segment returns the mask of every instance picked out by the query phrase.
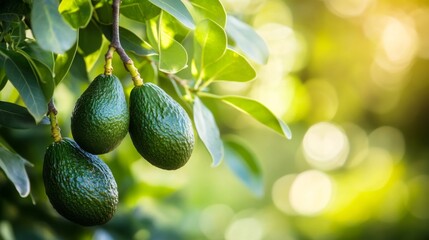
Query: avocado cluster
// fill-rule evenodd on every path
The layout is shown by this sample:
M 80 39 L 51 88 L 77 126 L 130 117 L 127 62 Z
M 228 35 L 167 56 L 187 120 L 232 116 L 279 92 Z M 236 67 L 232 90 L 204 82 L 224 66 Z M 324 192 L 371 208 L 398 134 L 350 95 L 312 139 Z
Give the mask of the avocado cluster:
M 186 164 L 192 153 L 194 146 L 194 135 L 191 121 L 185 110 L 156 84 L 148 83 L 133 87 L 130 96 L 130 107 L 128 108 L 123 88 L 117 76 L 101 74 L 95 78 L 78 99 L 73 110 L 71 120 L 71 128 L 74 139 L 64 138 L 50 145 L 45 154 L 43 170 L 43 177 L 47 196 L 54 207 L 62 216 L 76 223 L 86 226 L 98 225 L 103 224 L 110 220 L 116 209 L 118 201 L 117 185 L 109 167 L 96 155 L 107 153 L 115 149 L 129 132 L 134 146 L 137 150 L 149 163 L 160 168 L 168 170 L 178 169 Z

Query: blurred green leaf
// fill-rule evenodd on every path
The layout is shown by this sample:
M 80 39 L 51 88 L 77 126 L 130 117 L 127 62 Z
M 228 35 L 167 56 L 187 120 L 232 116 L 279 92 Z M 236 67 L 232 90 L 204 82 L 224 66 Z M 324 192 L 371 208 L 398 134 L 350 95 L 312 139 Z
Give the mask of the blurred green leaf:
M 86 27 L 79 30 L 79 37 L 78 42 L 79 52 L 86 56 L 90 54 L 95 52 L 101 48 L 102 44 L 102 33 L 101 31 L 94 22 L 95 21 L 90 21 Z
M 188 56 L 185 48 L 170 35 L 171 33 L 165 29 L 163 21 L 165 21 L 163 15 L 165 13 L 161 12 L 159 27 L 158 32 L 158 36 L 159 42 L 158 40 L 159 58 L 159 69 L 164 72 L 174 74 L 187 67 Z
M 154 61 L 144 61 L 142 65 L 138 68 L 142 78 L 143 78 L 144 82 L 151 82 L 157 84 L 158 82 L 158 69 Z
M 147 0 L 123 0 L 121 3 L 120 10 L 121 14 L 131 19 L 141 22 L 145 22 L 145 20 L 148 20 L 160 14 L 161 9 L 151 3 Z
M 97 4 L 97 5 L 94 12 L 93 12 L 95 19 L 97 19 L 98 22 L 105 25 L 111 25 L 113 21 L 112 10 L 112 5 L 107 1 L 103 1 L 102 4 Z
M 193 19 L 191 15 L 183 3 L 179 0 L 148 0 L 152 3 L 173 16 L 182 23 L 182 24 L 191 29 L 194 29 L 195 25 Z
M 66 52 L 63 54 L 58 54 L 55 60 L 55 67 L 54 71 L 55 73 L 55 83 L 58 85 L 64 78 L 69 71 L 70 68 L 72 64 L 77 51 L 77 44 L 76 44 Z
M 245 58 L 233 50 L 228 48 L 222 57 L 221 57 L 215 62 L 206 66 L 203 72 L 203 79 L 209 81 L 229 81 L 244 82 L 252 80 L 256 77 L 256 73 L 252 66 L 248 62 Z
M 229 167 L 233 172 L 246 186 L 250 190 L 257 196 L 261 197 L 264 193 L 264 187 L 263 183 L 262 170 L 260 165 L 254 154 L 238 140 L 232 138 L 224 139 L 225 149 L 225 161 Z
M 5 127 L 19 129 L 23 129 L 32 128 L 36 126 L 37 126 L 34 119 L 30 113 L 29 112 L 27 108 L 12 103 L 0 101 L 0 125 Z
M 78 53 L 76 53 L 75 57 L 71 66 L 67 74 L 64 79 L 67 81 L 71 82 L 76 81 L 80 81 L 85 83 L 89 83 L 89 79 L 88 72 L 86 66 L 85 61 L 82 55 Z
M 55 0 L 34 0 L 31 15 L 32 28 L 33 32 L 38 44 L 40 45 L 42 49 L 62 54 L 71 48 L 76 41 L 77 37 L 77 32 L 68 25 L 64 20 L 58 11 L 58 2 Z
M 28 176 L 24 166 L 32 165 L 29 162 L 17 154 L 11 152 L 4 147 L 5 146 L 0 145 L 0 166 L 3 170 L 8 178 L 11 180 L 21 197 L 25 197 L 29 195 L 30 191 L 30 184 Z
M 2 90 L 8 81 L 8 80 L 4 66 L 5 59 L 2 59 L 0 55 L 0 91 Z
M 15 23 L 19 23 L 21 21 L 19 15 L 14 13 L 0 13 L 0 21 L 4 22 Z
M 29 110 L 31 114 L 36 120 L 36 122 L 40 122 L 43 117 L 47 111 L 47 102 L 43 91 L 38 80 L 37 73 L 34 72 L 32 67 L 28 60 L 21 54 L 17 52 L 9 51 L 0 48 L 0 53 L 6 57 L 5 61 L 5 65 L 6 73 L 9 79 L 18 91 L 21 97 Z
M 212 165 L 213 167 L 218 166 L 221 162 L 224 156 L 224 150 L 222 141 L 220 137 L 220 133 L 212 113 L 202 102 L 196 95 L 195 97 L 193 110 L 195 127 L 200 138 L 209 152 L 213 160 Z
M 197 24 L 194 35 L 194 58 L 196 67 L 199 73 L 203 69 L 208 65 L 214 62 L 220 58 L 225 52 L 227 47 L 227 39 L 225 31 L 218 25 L 214 22 L 210 20 L 204 20 Z
M 279 134 L 286 137 L 286 138 L 291 139 L 292 135 L 291 131 L 287 125 L 282 120 L 278 118 L 265 106 L 261 103 L 253 99 L 248 98 L 240 96 L 221 96 L 205 93 L 200 93 L 200 97 L 206 97 L 220 100 L 225 103 L 247 114 L 266 126 L 273 130 Z
M 58 9 L 61 14 L 68 22 L 72 27 L 76 29 L 84 27 L 88 24 L 91 18 L 93 10 L 93 7 L 90 0 L 62 0 L 60 4 Z
M 219 0 L 189 0 L 191 1 L 186 1 L 183 3 L 188 4 L 189 4 L 193 7 L 190 7 L 194 17 L 196 23 L 197 23 L 203 20 L 208 19 L 216 23 L 223 28 L 225 27 L 226 19 L 226 13 L 224 8 L 222 4 Z
M 228 34 L 235 42 L 238 48 L 247 56 L 251 59 L 260 64 L 264 64 L 267 63 L 269 53 L 266 45 L 264 41 L 255 31 L 252 27 L 232 16 L 228 16 L 227 21 L 226 30 Z

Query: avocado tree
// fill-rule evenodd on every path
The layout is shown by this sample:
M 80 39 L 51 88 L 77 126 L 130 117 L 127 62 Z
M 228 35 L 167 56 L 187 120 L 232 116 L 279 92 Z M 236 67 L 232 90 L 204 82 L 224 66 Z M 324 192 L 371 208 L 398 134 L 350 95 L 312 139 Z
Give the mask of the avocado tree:
M 69 120 L 58 118 L 56 113 L 69 110 L 56 108 L 54 104 L 65 100 L 56 92 L 63 87 L 79 93 L 88 100 L 78 100 L 71 121 L 72 135 L 83 149 L 90 152 L 90 147 L 84 147 L 86 141 L 102 145 L 110 140 L 114 141 L 109 148 L 91 153 L 102 154 L 115 151 L 128 130 L 128 113 L 131 119 L 129 131 L 135 147 L 142 156 L 154 165 L 167 169 L 175 169 L 184 165 L 192 152 L 195 129 L 195 140 L 200 139 L 212 160 L 212 166 L 218 166 L 224 160 L 235 175 L 256 195 L 263 194 L 262 173 L 257 160 L 247 147 L 232 138 L 224 138 L 216 124 L 216 115 L 220 111 L 212 111 L 207 103 L 215 102 L 228 105 L 252 117 L 264 125 L 287 138 L 291 138 L 291 133 L 287 125 L 262 104 L 255 100 L 242 96 L 223 94 L 216 86 L 233 82 L 245 83 L 255 79 L 257 66 L 267 61 L 268 53 L 263 41 L 252 28 L 242 20 L 227 13 L 219 0 L 126 0 L 120 1 L 96 0 L 6 0 L 0 2 L 0 94 L 0 166 L 21 197 L 25 199 L 30 193 L 30 177 L 37 192 L 41 159 L 36 163 L 24 148 L 23 144 L 37 152 L 44 152 L 49 143 L 22 139 L 28 136 L 49 136 L 51 132 L 55 142 L 60 141 L 61 135 L 57 123 L 67 132 Z M 96 113 L 116 105 L 122 105 L 127 118 L 116 125 L 122 128 L 118 142 L 106 135 L 97 135 L 84 121 L 91 122 Z M 168 134 L 158 137 L 164 132 L 183 132 L 181 128 L 187 128 L 186 138 L 192 135 L 192 142 L 187 143 L 186 158 L 173 167 L 164 165 L 164 160 L 181 156 L 167 148 L 173 145 Z M 106 87 L 99 91 L 85 91 L 89 83 L 88 79 L 91 74 L 104 77 L 111 76 L 119 86 L 119 95 L 125 91 L 124 97 L 131 106 L 129 113 L 125 100 L 116 100 L 106 103 L 115 90 L 111 87 Z M 150 115 L 151 105 L 157 111 L 158 106 L 164 106 L 162 112 L 177 108 L 179 113 L 165 123 Z M 132 88 L 143 87 L 152 89 L 133 98 Z M 92 99 L 101 100 L 91 113 L 79 110 L 88 108 Z M 151 137 L 144 129 L 153 125 L 162 130 Z M 95 122 L 96 127 L 105 124 L 109 117 Z M 179 124 L 184 119 L 189 122 L 189 126 Z M 27 174 L 26 168 L 34 165 Z M 108 124 L 102 128 L 110 131 Z M 157 161 L 158 156 L 157 151 L 163 154 Z M 49 218 L 49 212 L 41 215 Z M 113 169 L 116 163 L 109 163 Z

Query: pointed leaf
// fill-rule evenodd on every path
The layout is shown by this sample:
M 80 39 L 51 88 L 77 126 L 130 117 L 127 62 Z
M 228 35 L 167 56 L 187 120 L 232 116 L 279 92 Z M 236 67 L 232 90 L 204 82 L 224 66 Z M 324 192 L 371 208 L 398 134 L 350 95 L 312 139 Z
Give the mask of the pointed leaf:
M 263 182 L 262 171 L 261 167 L 254 154 L 246 147 L 239 141 L 231 138 L 224 140 L 225 146 L 225 161 L 229 167 L 234 173 L 246 186 L 250 190 L 257 196 L 261 197 L 264 192 L 264 187 Z
M 228 34 L 235 42 L 238 48 L 247 56 L 259 64 L 263 64 L 267 63 L 269 53 L 266 45 L 263 39 L 256 33 L 252 27 L 232 16 L 228 16 L 227 21 L 226 30 Z
M 5 127 L 19 129 L 24 129 L 31 128 L 37 126 L 34 119 L 27 109 L 26 108 L 12 103 L 0 101 L 0 125 Z
M 77 37 L 77 32 L 68 25 L 64 20 L 58 11 L 58 1 L 54 0 L 34 0 L 31 15 L 31 20 L 33 33 L 38 43 L 42 49 L 56 53 L 63 53 L 70 49 L 76 41 Z
M 207 97 L 220 100 L 237 109 L 249 115 L 258 121 L 276 132 L 281 135 L 287 137 L 285 138 L 291 139 L 292 135 L 291 131 L 287 125 L 282 120 L 278 118 L 265 106 L 261 103 L 253 99 L 248 98 L 240 96 L 220 96 L 209 94 L 203 93 L 205 94 L 201 94 L 201 97 Z
M 195 96 L 194 103 L 193 111 L 194 115 L 194 121 L 198 135 L 211 155 L 213 161 L 211 166 L 218 166 L 221 162 L 223 158 L 224 152 L 223 144 L 220 135 L 219 130 L 217 126 L 214 118 L 210 110 L 203 104 L 199 98 Z
M 61 14 L 68 22 L 72 27 L 76 29 L 84 27 L 88 24 L 91 18 L 93 10 L 93 7 L 90 0 L 62 0 L 59 6 L 59 11 Z
M 204 20 L 197 24 L 194 35 L 195 36 L 194 47 L 194 55 L 195 63 L 196 67 L 199 72 L 207 65 L 211 64 L 217 60 L 225 53 L 227 46 L 227 39 L 225 31 L 217 24 L 210 20 Z
M 80 52 L 85 56 L 89 55 L 95 52 L 96 52 L 102 48 L 102 42 L 103 40 L 101 31 L 95 23 L 94 21 L 90 21 L 86 27 L 79 30 L 79 38 L 78 42 L 79 52 Z
M 77 48 L 78 44 L 76 44 L 66 52 L 63 54 L 58 54 L 55 60 L 55 70 L 54 68 L 55 76 L 55 83 L 58 85 L 64 78 L 69 71 L 72 64 L 77 51 Z
M 54 66 L 54 56 L 52 52 L 43 50 L 37 43 L 33 41 L 34 42 L 27 42 L 23 51 L 24 51 L 32 58 L 38 61 L 44 65 L 52 72 L 53 72 Z
M 149 0 L 151 3 L 157 6 L 167 12 L 173 16 L 182 23 L 182 24 L 191 29 L 194 29 L 195 25 L 193 19 L 191 15 L 183 3 L 179 0 Z
M 42 88 L 39 83 L 37 74 L 33 71 L 32 67 L 25 57 L 19 53 L 2 49 L 0 49 L 0 53 L 1 52 L 7 56 L 5 60 L 5 65 L 6 73 L 8 77 L 11 82 L 19 92 L 21 97 L 32 115 L 36 120 L 36 122 L 40 122 L 43 117 L 47 111 L 47 102 L 44 95 Z
M 162 71 L 173 74 L 178 72 L 183 69 L 187 67 L 187 63 L 188 57 L 187 53 L 184 47 L 178 42 L 174 38 L 165 26 L 166 24 L 162 22 L 167 20 L 163 17 L 165 13 L 161 12 L 159 28 L 158 32 L 158 36 L 159 42 L 158 41 L 159 57 L 159 69 Z
M 256 73 L 252 66 L 248 62 L 245 58 L 233 50 L 231 49 L 227 49 L 224 55 L 215 62 L 211 64 L 206 66 L 203 73 L 203 79 L 210 81 L 229 81 L 244 82 L 252 80 L 256 77 Z
M 160 13 L 161 9 L 146 0 L 142 1 L 143 0 L 123 0 L 121 3 L 120 10 L 121 14 L 131 19 L 141 22 L 145 22 L 145 20 L 148 20 L 156 16 Z
M 24 166 L 29 165 L 29 162 L 17 154 L 11 152 L 6 149 L 0 145 L 0 168 L 2 168 L 8 178 L 11 180 L 21 197 L 25 197 L 29 195 L 30 191 L 30 184 L 28 176 Z
M 186 1 L 184 2 L 185 4 L 189 2 L 191 11 L 193 14 L 194 18 L 197 23 L 205 19 L 209 19 L 214 22 L 221 26 L 223 28 L 225 27 L 226 19 L 226 12 L 223 6 L 219 0 L 189 0 L 191 1 Z

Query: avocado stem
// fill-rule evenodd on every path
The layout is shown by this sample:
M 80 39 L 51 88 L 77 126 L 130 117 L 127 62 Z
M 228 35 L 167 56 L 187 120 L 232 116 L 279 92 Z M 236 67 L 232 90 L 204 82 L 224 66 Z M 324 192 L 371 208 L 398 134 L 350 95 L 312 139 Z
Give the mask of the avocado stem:
M 51 99 L 48 104 L 48 114 L 50 119 L 51 131 L 51 135 L 56 143 L 62 140 L 62 138 L 56 116 L 58 112 L 53 102 L 53 99 Z
M 111 59 L 114 51 L 119 55 L 122 62 L 123 62 L 126 69 L 130 74 L 132 78 L 133 82 L 135 86 L 139 86 L 143 85 L 143 81 L 138 70 L 134 65 L 133 61 L 131 59 L 127 54 L 123 48 L 120 42 L 119 23 L 119 18 L 120 0 L 113 0 L 112 11 L 113 20 L 112 27 L 112 37 L 110 46 L 108 51 L 105 57 L 106 61 L 105 70 L 105 74 L 110 75 L 108 67 L 111 67 Z
M 111 46 L 110 46 L 108 51 L 105 56 L 104 74 L 107 75 L 112 75 L 113 71 L 112 58 L 113 60 L 113 53 L 115 52 L 115 48 Z

